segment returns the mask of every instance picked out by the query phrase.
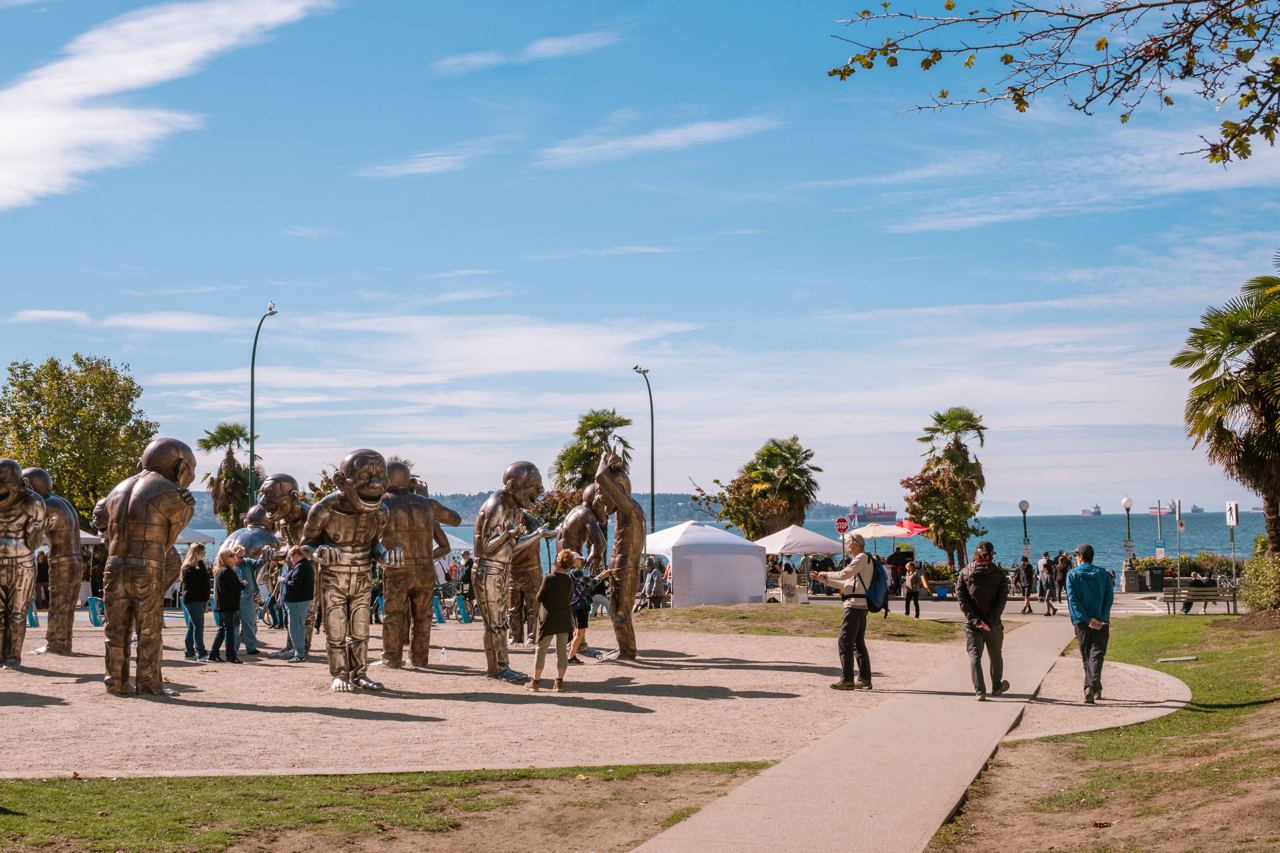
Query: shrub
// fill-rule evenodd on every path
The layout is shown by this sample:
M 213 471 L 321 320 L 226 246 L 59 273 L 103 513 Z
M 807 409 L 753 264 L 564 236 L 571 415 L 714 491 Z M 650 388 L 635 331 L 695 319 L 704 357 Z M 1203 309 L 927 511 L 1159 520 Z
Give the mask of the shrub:
M 1220 576 L 1231 576 L 1233 568 L 1230 556 L 1206 552 L 1200 552 L 1194 555 L 1184 555 L 1182 559 L 1182 573 L 1185 577 L 1194 571 L 1203 575 Z M 1176 576 L 1178 572 L 1178 562 L 1176 556 L 1161 559 L 1150 557 L 1138 558 L 1135 562 L 1136 571 L 1142 572 L 1151 569 L 1162 570 L 1166 576 Z
M 1280 608 L 1280 556 L 1269 556 L 1264 553 L 1253 557 L 1244 566 L 1240 595 L 1245 604 L 1252 610 L 1256 611 Z

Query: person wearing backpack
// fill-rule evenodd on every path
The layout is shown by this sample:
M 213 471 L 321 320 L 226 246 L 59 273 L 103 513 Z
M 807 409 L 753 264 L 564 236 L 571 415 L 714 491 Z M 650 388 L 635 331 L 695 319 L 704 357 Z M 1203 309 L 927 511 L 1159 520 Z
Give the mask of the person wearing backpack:
M 966 646 L 970 662 L 971 675 L 977 701 L 986 701 L 987 693 L 982 666 L 982 656 L 985 647 L 989 659 L 992 687 L 991 695 L 998 696 L 1008 691 L 1009 683 L 1003 679 L 1003 665 L 1002 648 L 1003 637 L 1002 614 L 1008 598 L 1008 580 L 1005 570 L 993 563 L 995 550 L 991 542 L 983 540 L 979 543 L 974 554 L 974 561 L 960 572 L 957 585 L 957 598 L 965 619 Z
M 865 551 L 865 539 L 859 534 L 851 534 L 847 540 L 849 562 L 840 570 L 816 573 L 816 579 L 827 586 L 840 590 L 844 608 L 838 646 L 842 669 L 841 680 L 832 684 L 831 688 L 839 690 L 872 689 L 872 672 L 865 637 L 868 613 L 868 591 L 875 583 L 876 567 Z M 855 656 L 858 668 L 858 678 L 854 680 L 853 669 Z

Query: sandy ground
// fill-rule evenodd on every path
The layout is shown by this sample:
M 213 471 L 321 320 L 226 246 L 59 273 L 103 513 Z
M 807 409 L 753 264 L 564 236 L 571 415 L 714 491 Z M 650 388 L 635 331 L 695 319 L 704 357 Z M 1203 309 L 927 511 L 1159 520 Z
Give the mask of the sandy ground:
M 115 698 L 104 693 L 101 630 L 77 623 L 73 657 L 30 655 L 43 641 L 43 628 L 28 630 L 23 672 L 0 672 L 4 776 L 105 775 L 178 775 L 380 771 L 625 763 L 779 759 L 881 698 L 879 692 L 829 690 L 838 673 L 835 639 L 641 632 L 639 663 L 589 663 L 569 669 L 569 694 L 535 693 L 484 677 L 480 627 L 450 623 L 432 631 L 432 665 L 427 671 L 370 669 L 386 690 L 356 694 L 331 694 L 327 667 L 314 649 L 311 664 L 287 664 L 259 657 L 244 665 L 200 664 L 182 659 L 182 629 L 165 631 L 165 678 L 178 695 L 170 698 Z M 957 644 L 870 643 L 877 688 L 901 687 L 922 677 L 957 652 Z M 532 649 L 513 649 L 513 667 L 532 670 Z M 279 648 L 284 632 L 263 630 L 264 650 Z M 381 626 L 374 625 L 370 659 L 381 653 Z M 601 625 L 590 636 L 603 646 L 613 633 Z
M 1083 670 L 1078 654 L 1072 653 L 1060 659 L 1049 672 L 1035 698 L 1029 702 L 1019 725 L 1006 737 L 1006 742 L 1130 725 L 1173 713 L 1191 700 L 1191 692 L 1185 683 L 1170 675 L 1148 668 L 1109 662 L 1104 663 L 1102 683 L 1105 697 L 1092 707 L 1083 702 Z

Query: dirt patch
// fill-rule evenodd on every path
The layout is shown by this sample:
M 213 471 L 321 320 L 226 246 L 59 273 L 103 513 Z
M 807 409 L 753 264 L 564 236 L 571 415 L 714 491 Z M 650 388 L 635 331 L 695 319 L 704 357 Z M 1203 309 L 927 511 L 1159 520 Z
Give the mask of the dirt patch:
M 1236 619 L 1219 619 L 1210 624 L 1216 628 L 1228 628 L 1243 631 L 1262 631 L 1280 629 L 1280 609 L 1268 610 L 1250 613 Z
M 1274 746 L 1280 735 L 1280 707 L 1271 704 L 1228 733 L 1181 740 L 1159 756 L 1127 762 L 1092 762 L 1079 760 L 1073 742 L 1034 741 L 1003 749 L 975 786 L 960 816 L 934 839 L 929 850 L 984 851 L 1015 838 L 1018 850 L 1068 850 L 1219 851 L 1276 850 L 1280 844 L 1280 751 Z
M 513 802 L 499 811 L 455 814 L 459 827 L 439 832 L 421 832 L 390 828 L 375 835 L 334 834 L 320 835 L 304 830 L 249 836 L 228 849 L 242 853 L 310 853 L 314 851 L 343 850 L 352 853 L 415 853 L 419 851 L 478 850 L 493 851 L 566 850 L 627 851 L 660 832 L 666 819 L 682 810 L 697 809 L 731 790 L 753 774 L 745 770 L 730 774 L 692 770 L 664 776 L 640 776 L 625 780 L 607 781 L 585 777 L 574 780 L 548 780 L 487 784 L 484 796 L 509 797 Z

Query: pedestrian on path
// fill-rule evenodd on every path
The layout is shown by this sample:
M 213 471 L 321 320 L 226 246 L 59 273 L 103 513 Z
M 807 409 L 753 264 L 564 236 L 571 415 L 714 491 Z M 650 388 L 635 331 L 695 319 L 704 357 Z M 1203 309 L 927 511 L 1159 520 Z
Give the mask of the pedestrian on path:
M 1101 674 L 1109 638 L 1109 623 L 1114 594 L 1112 579 L 1109 572 L 1092 564 L 1094 549 L 1090 544 L 1082 544 L 1075 550 L 1076 567 L 1067 574 L 1066 586 L 1069 614 L 1073 624 L 1083 663 L 1085 679 L 1084 700 L 1087 705 L 1102 697 Z
M 779 579 L 779 584 L 782 596 L 783 603 L 790 604 L 794 604 L 797 598 L 798 582 L 798 576 L 794 568 L 789 563 L 784 566 Z
M 1055 581 L 1054 585 L 1055 593 L 1055 600 L 1056 604 L 1061 604 L 1065 593 L 1066 578 L 1072 566 L 1072 560 L 1067 555 L 1065 551 L 1061 551 L 1058 557 L 1055 574 Z
M 1024 555 L 1017 570 L 1016 578 L 1022 592 L 1024 605 L 1021 614 L 1031 614 L 1033 611 L 1031 603 L 1031 598 L 1034 592 L 1036 581 L 1035 573 L 1028 557 Z
M 984 540 L 978 544 L 972 563 L 961 570 L 957 585 L 957 598 L 965 619 L 966 646 L 970 662 L 971 676 L 977 700 L 984 701 L 988 698 L 982 663 L 984 648 L 988 654 L 992 684 L 991 695 L 998 696 L 1009 690 L 1009 683 L 1003 679 L 1003 660 L 1002 653 L 1003 635 L 1002 614 L 1008 598 L 1008 581 L 1005 571 L 994 563 L 995 550 L 992 543 Z
M 865 554 L 865 538 L 858 533 L 848 537 L 848 563 L 837 571 L 817 572 L 814 576 L 818 582 L 840 590 L 844 609 L 838 645 L 842 669 L 841 680 L 832 684 L 832 688 L 840 690 L 872 689 L 872 673 L 865 638 L 868 610 L 866 593 L 874 578 L 874 566 L 869 556 Z M 858 678 L 854 680 L 853 669 L 855 656 L 858 668 Z
M 293 663 L 306 662 L 306 619 L 314 598 L 314 567 L 306 550 L 300 546 L 293 546 L 289 550 L 285 567 L 280 576 L 280 583 L 283 605 L 287 614 L 287 624 L 291 654 L 284 660 Z
M 574 629 L 573 617 L 571 612 L 572 582 L 567 572 L 582 558 L 568 548 L 560 551 L 555 560 L 553 573 L 543 577 L 536 599 L 540 607 L 540 617 L 536 629 L 537 648 L 533 675 L 524 687 L 535 692 L 540 691 L 540 683 L 549 647 L 553 639 L 556 643 L 557 663 L 557 675 L 553 687 L 553 692 L 563 692 L 568 660 L 568 647 L 570 635 Z
M 904 615 L 910 615 L 912 605 L 914 604 L 915 612 L 915 618 L 920 619 L 920 607 L 919 603 L 921 591 L 928 589 L 928 581 L 923 571 L 919 569 L 914 561 L 909 561 L 906 566 L 906 573 L 904 581 L 905 598 Z
M 237 628 L 240 617 L 241 597 L 245 582 L 237 572 L 237 567 L 244 558 L 244 548 L 237 543 L 219 552 L 217 559 L 218 568 L 215 577 L 215 606 L 217 610 L 219 626 L 207 659 L 216 662 L 223 662 L 220 652 L 225 638 L 227 646 L 227 663 L 242 663 L 237 656 Z
M 181 602 L 188 621 L 184 642 L 186 659 L 206 660 L 209 655 L 204 643 L 205 617 L 212 591 L 212 574 L 203 560 L 207 550 L 203 544 L 196 543 L 189 546 L 181 567 Z
M 1058 611 L 1053 602 L 1054 594 L 1054 571 L 1056 563 L 1049 557 L 1049 552 L 1045 552 L 1041 561 L 1039 578 L 1040 588 L 1040 596 L 1046 605 L 1045 616 L 1052 616 Z

